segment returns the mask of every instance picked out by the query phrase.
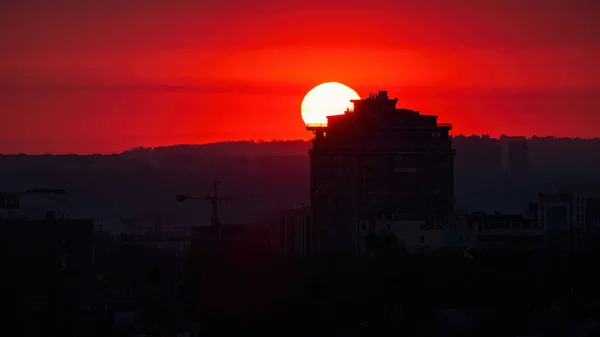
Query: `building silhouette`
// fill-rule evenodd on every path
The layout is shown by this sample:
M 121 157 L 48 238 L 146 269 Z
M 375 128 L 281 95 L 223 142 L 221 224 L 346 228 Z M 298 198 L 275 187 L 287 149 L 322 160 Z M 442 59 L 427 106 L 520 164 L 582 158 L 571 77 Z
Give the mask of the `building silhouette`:
M 71 206 L 71 195 L 65 189 L 53 189 L 37 188 L 18 193 L 8 193 L 4 192 L 0 193 L 0 220 L 61 220 L 68 219 Z
M 3 280 L 5 287 L 1 295 L 6 304 L 3 312 L 10 313 L 7 322 L 15 326 L 13 331 L 20 331 L 25 336 L 51 335 L 62 336 L 82 336 L 89 323 L 87 319 L 93 304 L 94 283 L 93 264 L 93 240 L 94 220 L 18 220 L 0 220 L 0 246 L 2 250 L 0 258 L 3 268 Z
M 455 176 L 455 191 L 456 203 L 461 206 L 476 210 L 485 210 L 489 212 L 504 210 L 503 203 L 504 196 L 503 195 L 506 184 L 501 183 L 503 178 L 502 155 L 502 147 L 498 139 L 492 138 L 487 135 L 475 135 L 465 136 L 460 135 L 453 137 L 452 143 L 453 147 L 456 151 L 454 166 Z
M 537 204 L 536 221 L 539 227 L 544 229 L 544 235 L 545 243 L 548 248 L 566 251 L 575 250 L 586 246 L 590 247 L 598 244 L 600 237 L 600 187 L 595 185 L 572 185 L 568 186 L 560 186 L 555 193 L 540 193 Z
M 312 240 L 311 208 L 307 206 L 303 206 L 299 208 L 290 208 L 280 210 L 274 218 L 270 228 L 270 237 L 272 246 L 275 248 L 275 252 L 281 256 L 291 258 L 306 257 L 310 255 Z
M 520 214 L 473 212 L 474 213 L 460 215 L 457 219 L 457 232 L 463 245 L 465 250 L 478 252 L 493 249 L 513 250 L 517 249 L 522 250 L 542 249 L 544 245 L 543 233 L 542 229 L 535 224 L 533 220 Z
M 450 125 L 437 123 L 437 116 L 423 115 L 417 111 L 396 108 L 398 99 L 389 99 L 386 90 L 370 95 L 365 99 L 353 101 L 354 106 L 342 115 L 328 116 L 328 124 L 308 124 L 307 129 L 314 132 L 313 147 L 309 152 L 311 159 L 311 201 L 315 239 L 314 244 L 316 251 L 359 251 L 361 224 L 389 217 L 394 220 L 423 221 L 426 227 L 441 227 L 453 211 L 454 203 L 454 161 L 455 151 L 451 148 Z
M 510 172 L 514 175 L 521 177 L 525 176 L 529 171 L 529 150 L 526 137 L 511 137 L 508 144 L 508 164 Z

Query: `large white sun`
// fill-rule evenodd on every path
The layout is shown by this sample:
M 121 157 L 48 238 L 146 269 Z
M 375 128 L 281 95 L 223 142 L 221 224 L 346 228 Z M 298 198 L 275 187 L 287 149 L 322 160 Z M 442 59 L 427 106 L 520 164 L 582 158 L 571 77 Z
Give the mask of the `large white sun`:
M 345 85 L 337 82 L 326 82 L 315 87 L 306 94 L 301 105 L 301 113 L 303 121 L 307 124 L 327 123 L 327 116 L 338 115 L 343 114 L 348 108 L 352 108 L 353 104 L 350 100 L 357 100 L 361 98 L 356 91 Z

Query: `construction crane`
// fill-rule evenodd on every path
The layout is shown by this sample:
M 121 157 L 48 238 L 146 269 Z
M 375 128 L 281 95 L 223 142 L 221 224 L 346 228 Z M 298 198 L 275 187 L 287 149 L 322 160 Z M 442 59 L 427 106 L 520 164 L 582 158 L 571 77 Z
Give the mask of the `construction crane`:
M 212 182 L 211 187 L 204 198 L 200 197 L 195 197 L 184 195 L 177 195 L 177 202 L 183 202 L 186 200 L 205 200 L 211 202 L 211 220 L 210 225 L 218 230 L 218 241 L 220 245 L 222 242 L 222 226 L 219 215 L 219 205 L 222 203 L 226 203 L 235 198 L 229 197 L 223 197 L 219 196 L 218 189 L 219 185 L 223 182 L 216 180 Z M 245 197 L 254 197 L 254 194 L 249 194 L 251 195 Z M 240 197 L 235 197 L 236 199 Z

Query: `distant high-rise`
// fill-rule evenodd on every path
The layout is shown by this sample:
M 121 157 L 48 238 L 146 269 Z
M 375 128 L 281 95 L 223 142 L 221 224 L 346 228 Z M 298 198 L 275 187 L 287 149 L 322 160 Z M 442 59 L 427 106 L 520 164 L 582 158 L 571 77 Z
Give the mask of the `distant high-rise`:
M 359 221 L 375 221 L 382 218 L 401 220 L 421 220 L 429 226 L 441 225 L 454 210 L 454 151 L 451 146 L 450 124 L 437 124 L 437 116 L 422 115 L 416 111 L 396 108 L 397 98 L 391 100 L 384 90 L 365 99 L 353 101 L 355 107 L 342 115 L 330 116 L 327 124 L 308 124 L 307 129 L 314 132 L 313 147 L 309 153 L 311 157 L 311 201 L 316 249 L 356 249 L 358 226 Z
M 512 174 L 520 175 L 524 175 L 528 173 L 529 169 L 529 151 L 527 141 L 525 137 L 511 137 L 508 146 L 508 153 L 509 169 Z

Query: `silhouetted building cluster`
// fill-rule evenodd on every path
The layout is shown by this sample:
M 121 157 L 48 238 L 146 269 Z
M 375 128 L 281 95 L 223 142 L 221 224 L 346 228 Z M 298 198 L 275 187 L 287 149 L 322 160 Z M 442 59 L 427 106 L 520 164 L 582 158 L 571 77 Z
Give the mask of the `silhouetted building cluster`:
M 111 156 L 0 156 L 3 184 L 9 186 L 16 171 L 25 178 L 15 186 L 28 186 L 40 182 L 77 189 L 77 199 L 63 189 L 26 189 L 18 193 L 0 193 L 0 248 L 5 269 L 3 294 L 10 331 L 13 327 L 25 335 L 104 336 L 143 334 L 187 336 L 211 319 L 219 336 L 234 319 L 252 325 L 257 317 L 263 317 L 266 325 L 309 329 L 307 322 L 322 314 L 315 326 L 338 318 L 349 333 L 405 324 L 427 336 L 474 329 L 484 324 L 509 325 L 516 331 L 538 330 L 516 325 L 537 321 L 523 312 L 537 306 L 547 331 L 557 330 L 555 317 L 545 309 L 558 307 L 563 319 L 583 314 L 581 301 L 594 299 L 594 252 L 600 241 L 600 188 L 589 183 L 597 178 L 599 140 L 473 136 L 450 136 L 451 125 L 438 123 L 436 117 L 396 107 L 397 101 L 382 91 L 357 101 L 342 115 L 329 117 L 327 125 L 309 124 L 307 128 L 315 133 L 311 142 L 244 142 L 134 150 Z M 194 190 L 221 174 L 234 195 L 271 195 L 257 204 L 243 198 L 213 198 L 226 221 L 221 223 L 214 206 L 208 226 L 210 207 L 194 205 L 188 209 L 172 200 L 175 193 Z M 574 268 L 567 257 L 587 266 L 568 276 L 561 267 Z M 276 315 L 289 301 L 298 305 L 288 311 L 291 322 Z M 73 220 L 83 209 L 104 221 Z M 566 153 L 574 153 L 582 147 L 588 150 L 577 159 L 561 161 Z M 322 253 L 343 253 L 341 259 L 310 259 Z M 505 318 L 485 306 L 509 307 Z M 512 295 L 500 294 L 499 288 L 513 281 Z M 284 206 L 309 200 L 312 205 L 296 208 Z M 546 187 L 581 181 L 549 192 Z M 522 206 L 531 201 L 526 217 L 520 214 Z M 585 309 L 593 313 L 595 303 L 587 303 Z M 470 305 L 468 310 L 449 308 Z M 404 335 L 420 335 L 403 329 Z
M 94 222 L 90 220 L 0 220 L 0 242 L 3 271 L 2 301 L 8 325 L 3 327 L 9 331 L 17 331 L 30 336 L 52 335 L 61 336 L 82 336 L 89 332 L 90 316 L 94 300 L 93 247 Z

